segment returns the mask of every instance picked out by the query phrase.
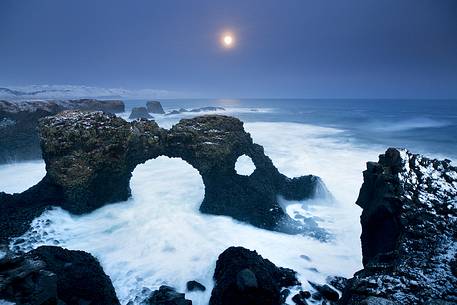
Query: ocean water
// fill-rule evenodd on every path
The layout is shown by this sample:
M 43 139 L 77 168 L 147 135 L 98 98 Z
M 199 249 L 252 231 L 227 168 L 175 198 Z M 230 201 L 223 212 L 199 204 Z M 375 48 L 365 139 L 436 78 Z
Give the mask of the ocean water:
M 333 196 L 298 202 L 280 202 L 292 217 L 312 217 L 333 236 L 330 241 L 324 242 L 300 235 L 290 235 L 259 229 L 223 216 L 202 215 L 198 210 L 204 195 L 204 186 L 197 171 L 181 159 L 161 157 L 136 167 L 131 181 L 132 199 L 105 206 L 87 215 L 76 216 L 57 208 L 47 211 L 33 222 L 32 229 L 23 236 L 28 241 L 19 245 L 24 251 L 47 243 L 88 251 L 99 259 L 105 271 L 110 277 L 123 305 L 141 294 L 142 288 L 156 289 L 164 283 L 184 292 L 187 280 L 198 280 L 207 287 L 207 291 L 186 294 L 196 305 L 207 305 L 213 285 L 212 277 L 218 255 L 229 246 L 241 246 L 257 251 L 277 265 L 291 268 L 297 271 L 305 289 L 310 289 L 307 280 L 323 282 L 328 275 L 350 276 L 361 267 L 360 232 L 359 217 L 362 210 L 354 204 L 360 188 L 366 161 L 375 160 L 388 146 L 398 146 L 437 157 L 455 158 L 457 118 L 455 106 L 450 100 L 428 104 L 422 101 L 411 109 L 411 101 L 400 102 L 372 101 L 367 105 L 357 101 L 346 101 L 335 105 L 336 101 L 315 101 L 304 104 L 296 100 L 282 102 L 278 100 L 172 100 L 163 102 L 164 109 L 169 110 L 183 107 L 222 106 L 227 109 L 218 113 L 237 116 L 245 122 L 245 128 L 257 143 L 263 145 L 266 153 L 281 172 L 290 177 L 311 174 L 320 176 Z M 0 190 L 21 191 L 40 179 L 40 175 L 28 175 L 29 170 L 44 174 L 44 167 L 37 161 L 0 167 L 0 182 Z M 172 115 L 154 115 L 161 127 L 169 128 L 181 119 L 195 114 Z M 240 158 L 237 169 L 240 174 L 249 174 L 252 168 L 249 158 Z M 128 117 L 130 107 L 144 105 L 144 101 L 127 101 L 127 112 L 119 116 Z

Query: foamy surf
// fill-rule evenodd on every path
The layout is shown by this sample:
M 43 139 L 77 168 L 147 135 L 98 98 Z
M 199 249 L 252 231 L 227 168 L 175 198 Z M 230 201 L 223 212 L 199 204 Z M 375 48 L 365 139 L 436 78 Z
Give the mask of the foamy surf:
M 194 292 L 187 295 L 196 305 L 208 304 L 213 283 L 212 277 L 218 255 L 230 246 L 242 246 L 249 249 L 254 249 L 277 265 L 296 270 L 305 288 L 309 289 L 307 281 L 323 282 L 328 275 L 350 276 L 361 267 L 359 215 L 361 210 L 354 205 L 362 179 L 362 172 L 366 160 L 373 160 L 379 152 L 355 147 L 352 143 L 338 141 L 339 130 L 292 123 L 248 123 L 244 126 L 252 135 L 255 142 L 264 145 L 266 152 L 280 170 L 291 177 L 311 173 L 321 176 L 335 197 L 331 200 L 324 198 L 300 202 L 284 202 L 285 209 L 292 217 L 303 216 L 316 218 L 320 226 L 326 228 L 335 238 L 326 243 L 300 235 L 290 235 L 258 229 L 227 217 L 201 214 L 198 210 L 204 195 L 204 187 L 199 173 L 183 160 L 161 157 L 138 166 L 134 171 L 131 184 L 133 198 L 127 201 L 108 205 L 85 216 L 74 216 L 61 209 L 51 209 L 33 221 L 31 230 L 19 239 L 24 241 L 15 247 L 25 250 L 48 244 L 87 251 L 96 256 L 111 279 L 122 304 L 134 299 L 136 295 L 141 295 L 142 288 L 156 289 L 164 283 L 184 292 L 186 281 L 197 280 L 207 287 L 206 292 Z
M 11 194 L 14 193 L 19 193 L 24 191 L 38 183 L 46 174 L 45 169 L 45 165 L 43 161 L 29 161 L 27 162 L 23 162 L 0 165 L 0 191 Z

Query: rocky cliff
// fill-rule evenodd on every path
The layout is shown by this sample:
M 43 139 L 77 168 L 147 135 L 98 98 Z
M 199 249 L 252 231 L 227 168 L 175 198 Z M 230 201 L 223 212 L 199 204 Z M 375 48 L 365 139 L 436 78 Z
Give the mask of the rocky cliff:
M 133 171 L 138 164 L 162 155 L 182 158 L 199 171 L 205 185 L 205 196 L 200 210 L 205 213 L 230 216 L 258 227 L 290 233 L 306 233 L 306 229 L 287 215 L 278 204 L 277 197 L 282 196 L 293 201 L 313 197 L 317 186 L 322 183 L 319 178 L 312 175 L 291 179 L 279 173 L 260 145 L 254 144 L 249 134 L 245 132 L 241 121 L 232 117 L 214 115 L 182 120 L 169 131 L 161 128 L 153 121 L 142 120 L 129 122 L 110 114 L 99 112 L 65 111 L 55 116 L 42 119 L 39 124 L 41 144 L 47 171 L 46 177 L 35 187 L 21 194 L 9 195 L 0 193 L 1 210 L 0 221 L 2 227 L 0 239 L 19 234 L 38 213 L 50 205 L 56 205 L 76 214 L 88 213 L 108 203 L 126 200 L 130 195 L 129 182 Z M 236 159 L 242 155 L 248 155 L 256 166 L 255 171 L 249 176 L 238 175 L 235 170 Z M 19 224 L 12 220 L 19 220 Z
M 109 100 L 79 99 L 80 100 L 44 101 L 9 102 L 0 100 L 0 164 L 11 161 L 34 159 L 41 159 L 41 152 L 39 144 L 39 139 L 37 131 L 38 120 L 43 117 L 56 114 L 59 112 L 70 109 L 77 109 L 115 113 L 124 111 L 124 102 L 117 100 Z
M 457 168 L 452 166 L 449 160 L 434 160 L 403 150 L 390 148 L 381 156 L 378 162 L 369 162 L 364 173 L 364 180 L 357 203 L 364 210 L 361 217 L 362 231 L 361 237 L 364 269 L 360 271 L 350 280 L 340 304 L 440 304 L 444 305 L 457 304 Z

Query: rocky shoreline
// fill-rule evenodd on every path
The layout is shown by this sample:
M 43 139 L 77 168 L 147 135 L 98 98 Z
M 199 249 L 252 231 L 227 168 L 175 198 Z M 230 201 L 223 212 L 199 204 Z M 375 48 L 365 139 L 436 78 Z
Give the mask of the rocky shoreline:
M 29 227 L 30 222 L 50 206 L 59 206 L 75 214 L 88 213 L 106 204 L 126 200 L 130 195 L 129 181 L 133 170 L 139 164 L 159 156 L 180 157 L 199 171 L 205 186 L 205 196 L 199 211 L 204 213 L 229 216 L 261 228 L 294 234 L 301 233 L 306 234 L 307 228 L 291 219 L 283 210 L 277 201 L 278 195 L 290 200 L 300 200 L 314 197 L 316 188 L 323 183 L 319 178 L 312 175 L 291 179 L 279 173 L 260 145 L 255 144 L 240 120 L 228 116 L 214 115 L 183 119 L 169 130 L 162 129 L 154 121 L 140 120 L 129 122 L 108 113 L 71 110 L 41 119 L 39 123 L 40 142 L 47 171 L 45 178 L 35 186 L 20 194 L 0 194 L 0 241 L 6 243 L 12 237 L 23 234 Z M 348 280 L 336 277 L 330 278 L 325 285 L 310 282 L 312 289 L 308 291 L 303 290 L 294 270 L 278 267 L 255 252 L 241 247 L 230 247 L 219 256 L 214 274 L 215 286 L 211 294 L 210 305 L 280 305 L 290 301 L 298 305 L 309 304 L 372 305 L 426 304 L 448 305 L 457 303 L 457 168 L 452 166 L 449 160 L 434 160 L 399 149 L 391 148 L 379 157 L 379 162 L 368 162 L 357 203 L 363 210 L 361 217 L 362 234 L 361 239 L 364 268 Z M 2 287 L 0 280 L 0 298 L 18 304 L 45 304 L 35 300 L 54 300 L 46 304 L 118 304 L 111 282 L 93 257 L 81 251 L 71 251 L 56 247 L 41 247 L 25 254 L 9 254 L 0 256 L 0 279 L 7 280 Z M 185 294 L 177 291 L 173 287 L 163 286 L 159 290 L 146 292 L 138 304 L 192 304 Z M 234 169 L 236 160 L 243 154 L 251 158 L 256 168 L 250 176 L 239 176 Z M 87 277 L 86 272 L 97 275 L 90 280 L 98 282 L 74 291 L 66 289 L 78 273 L 78 279 Z M 205 287 L 194 281 L 189 281 L 188 290 L 205 291 Z M 75 270 L 80 260 L 87 261 L 85 269 Z M 103 294 L 94 292 L 90 287 L 102 287 Z M 35 279 L 31 287 L 29 277 Z M 90 298 L 103 297 L 103 301 Z M 13 279 L 19 285 L 12 286 Z
M 450 165 L 450 160 L 434 160 L 403 150 L 390 148 L 381 156 L 378 162 L 369 162 L 364 173 L 364 180 L 357 203 L 363 210 L 361 218 L 362 232 L 361 237 L 364 269 L 356 273 L 347 286 L 340 304 L 387 304 L 439 304 L 448 305 L 457 304 L 457 168 Z

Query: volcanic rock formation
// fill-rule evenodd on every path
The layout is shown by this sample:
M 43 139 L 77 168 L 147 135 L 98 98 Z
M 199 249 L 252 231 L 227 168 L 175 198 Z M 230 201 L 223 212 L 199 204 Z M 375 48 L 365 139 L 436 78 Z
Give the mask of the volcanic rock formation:
M 52 117 L 46 117 L 40 121 L 40 130 L 41 144 L 47 172 L 45 178 L 36 186 L 20 194 L 11 195 L 0 193 L 0 240 L 22 233 L 30 221 L 50 205 L 56 205 L 76 214 L 88 213 L 108 203 L 126 200 L 130 195 L 129 182 L 133 171 L 138 164 L 162 155 L 182 158 L 199 171 L 205 186 L 205 196 L 200 208 L 201 212 L 219 215 L 227 215 L 261 228 L 291 233 L 306 232 L 306 228 L 286 214 L 278 203 L 278 194 L 288 200 L 298 200 L 314 197 L 316 188 L 322 184 L 320 178 L 310 175 L 291 179 L 279 173 L 260 145 L 254 144 L 249 134 L 244 131 L 242 122 L 236 118 L 216 115 L 199 117 L 182 120 L 168 131 L 159 127 L 154 121 L 143 120 L 128 122 L 114 115 L 98 112 L 66 111 Z M 238 175 L 235 170 L 235 162 L 243 153 L 251 158 L 256 167 L 255 171 L 249 176 Z
M 130 113 L 129 119 L 149 119 L 154 118 L 147 112 L 149 111 L 145 108 L 147 107 L 134 107 L 133 109 L 132 107 L 131 115 Z
M 192 305 L 192 301 L 185 299 L 185 294 L 177 292 L 174 288 L 168 286 L 162 285 L 159 289 L 152 292 L 151 295 L 141 302 L 141 305 Z
M 147 111 L 150 113 L 161 114 L 165 114 L 165 112 L 160 102 L 158 101 L 149 101 L 146 103 Z
M 210 305 L 278 305 L 282 304 L 281 291 L 283 287 L 295 286 L 300 284 L 296 278 L 296 272 L 290 269 L 278 267 L 268 260 L 261 257 L 257 252 L 248 250 L 241 247 L 230 247 L 221 254 L 217 261 L 214 275 L 215 285 L 211 295 Z
M 457 303 L 457 168 L 452 166 L 449 160 L 442 161 L 429 159 L 417 154 L 412 154 L 407 151 L 390 148 L 379 158 L 379 162 L 369 162 L 364 173 L 364 181 L 357 202 L 363 209 L 361 219 L 362 231 L 361 235 L 364 269 L 356 273 L 347 286 L 340 304 L 407 304 L 439 304 L 448 305 Z
M 88 253 L 81 251 L 73 251 L 51 246 L 42 246 L 25 254 L 19 255 L 8 253 L 0 259 L 0 303 L 4 300 L 20 305 L 59 304 L 63 305 L 86 304 L 94 305 L 98 304 L 111 305 L 118 305 L 119 303 L 113 287 L 109 278 L 104 272 L 97 260 Z
M 50 101 L 38 101 L 16 102 L 0 101 L 0 163 L 11 161 L 34 159 L 41 159 L 41 153 L 37 130 L 38 120 L 46 116 L 53 115 L 64 110 L 73 109 L 78 109 L 94 111 L 103 111 L 113 113 L 124 112 L 124 102 L 116 100 L 108 100 L 80 99 L 78 100 Z

